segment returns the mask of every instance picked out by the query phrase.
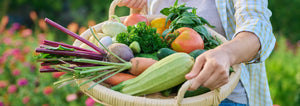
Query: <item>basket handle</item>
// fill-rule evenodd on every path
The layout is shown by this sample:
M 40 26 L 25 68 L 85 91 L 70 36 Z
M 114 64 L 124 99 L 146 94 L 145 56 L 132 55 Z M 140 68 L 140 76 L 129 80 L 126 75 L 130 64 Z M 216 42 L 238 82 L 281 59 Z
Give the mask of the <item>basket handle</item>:
M 109 20 L 111 20 L 111 16 L 115 14 L 115 9 L 118 3 L 122 1 L 123 0 L 113 0 L 113 1 L 110 6 L 109 11 Z M 135 9 L 130 8 L 130 14 L 138 13 L 146 15 L 144 14 L 147 14 L 147 9 L 145 8 L 141 9 L 143 10 Z
M 175 99 L 176 99 L 176 105 L 179 106 L 180 106 L 181 102 L 183 101 L 184 95 L 187 90 L 192 84 L 192 82 L 196 79 L 190 79 L 192 80 L 188 80 L 185 82 L 184 83 L 179 90 L 177 95 Z M 221 101 L 220 92 L 220 88 L 218 88 L 213 91 L 214 93 L 214 97 L 213 104 L 211 105 L 216 106 L 217 106 L 219 105 Z

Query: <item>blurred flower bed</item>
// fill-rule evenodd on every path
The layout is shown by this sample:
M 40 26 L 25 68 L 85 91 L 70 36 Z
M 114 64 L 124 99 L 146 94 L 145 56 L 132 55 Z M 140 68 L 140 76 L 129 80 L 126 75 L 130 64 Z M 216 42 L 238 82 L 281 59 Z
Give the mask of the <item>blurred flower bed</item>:
M 55 81 L 62 75 L 65 74 L 60 72 L 52 73 L 39 73 L 39 64 L 35 60 L 35 54 L 34 50 L 44 39 L 51 40 L 55 40 L 55 34 L 49 31 L 47 26 L 42 19 L 38 19 L 38 18 L 35 12 L 30 12 L 30 18 L 34 21 L 35 26 L 34 30 L 31 29 L 19 24 L 20 23 L 14 23 L 8 26 L 9 18 L 8 16 L 1 17 L 0 34 L 0 100 L 0 106 L 16 106 L 29 105 L 27 106 L 38 105 L 46 106 L 59 105 L 63 106 L 68 105 L 77 106 L 82 106 L 86 105 L 88 106 L 101 105 L 95 103 L 95 101 L 80 92 L 78 87 L 75 85 L 69 85 L 59 88 L 52 86 Z M 68 28 L 72 31 L 80 33 L 80 31 L 84 31 L 87 28 L 83 27 L 79 28 L 76 23 L 71 23 Z M 91 25 L 96 24 L 92 21 L 89 21 Z

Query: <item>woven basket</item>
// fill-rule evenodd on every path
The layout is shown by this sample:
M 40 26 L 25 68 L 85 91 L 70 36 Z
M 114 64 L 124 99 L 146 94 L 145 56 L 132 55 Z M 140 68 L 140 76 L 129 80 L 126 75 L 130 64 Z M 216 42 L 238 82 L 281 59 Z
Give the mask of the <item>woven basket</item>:
M 81 91 L 92 98 L 96 101 L 100 103 L 105 105 L 120 106 L 179 106 L 177 105 L 184 106 L 194 106 L 205 105 L 203 106 L 212 105 L 217 105 L 231 93 L 236 86 L 238 82 L 240 77 L 241 67 L 240 65 L 234 65 L 233 68 L 235 72 L 231 73 L 228 83 L 218 89 L 208 92 L 204 94 L 192 97 L 183 98 L 184 94 L 187 90 L 193 81 L 194 80 L 189 80 L 184 83 L 177 94 L 169 97 L 163 97 L 158 93 L 142 96 L 133 96 L 120 93 L 112 90 L 105 84 L 99 84 L 91 89 L 86 90 L 96 82 L 90 82 L 80 87 Z M 111 4 L 109 11 L 109 16 L 113 15 L 115 10 L 116 6 L 120 0 L 114 0 Z M 221 35 L 217 33 L 213 30 L 207 27 L 206 27 L 211 34 L 218 37 L 223 43 L 228 41 Z M 92 36 L 90 30 L 87 30 L 80 35 L 80 36 L 86 39 Z M 161 15 L 145 15 L 150 22 L 153 18 L 166 17 Z M 100 23 L 92 27 L 96 29 L 96 32 L 102 32 L 101 28 L 103 23 Z M 75 39 L 74 46 L 79 46 L 83 43 Z M 75 81 L 79 84 L 89 79 L 78 79 Z M 131 13 L 138 13 L 142 11 L 132 11 L 131 9 Z M 120 17 L 121 21 L 122 20 L 127 17 Z

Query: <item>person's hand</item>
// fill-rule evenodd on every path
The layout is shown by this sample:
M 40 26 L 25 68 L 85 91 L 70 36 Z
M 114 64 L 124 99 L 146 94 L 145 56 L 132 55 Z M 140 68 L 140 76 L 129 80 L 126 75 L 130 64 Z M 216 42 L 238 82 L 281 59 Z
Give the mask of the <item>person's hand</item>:
M 216 49 L 212 49 L 205 52 L 196 58 L 195 63 L 190 73 L 186 74 L 186 79 L 193 79 L 194 77 L 194 82 L 193 80 L 192 84 L 188 90 L 195 90 L 201 85 L 210 89 L 213 90 L 220 87 L 225 84 L 228 83 L 229 79 L 230 58 L 230 56 L 223 49 L 219 48 L 214 48 Z
M 121 0 L 118 5 L 119 6 L 126 6 L 130 8 L 139 9 L 141 9 L 146 6 L 147 0 Z

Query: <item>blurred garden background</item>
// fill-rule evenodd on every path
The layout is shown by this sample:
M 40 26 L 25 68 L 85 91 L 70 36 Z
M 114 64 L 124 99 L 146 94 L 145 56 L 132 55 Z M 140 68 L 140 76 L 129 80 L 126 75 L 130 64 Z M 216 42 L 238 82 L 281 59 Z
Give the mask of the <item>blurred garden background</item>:
M 112 0 L 0 0 L 0 17 L 1 21 L 0 26 L 0 106 L 40 105 L 44 106 L 61 105 L 86 105 L 90 106 L 95 105 L 100 105 L 80 92 L 77 87 L 72 85 L 60 88 L 53 87 L 52 85 L 63 73 L 47 73 L 42 74 L 38 72 L 39 64 L 35 61 L 35 57 L 34 49 L 44 40 L 61 41 L 71 45 L 74 39 L 69 37 L 65 34 L 47 25 L 43 20 L 46 17 L 66 27 L 72 31 L 79 34 L 86 30 L 88 26 L 92 26 L 108 19 L 108 8 Z M 273 103 L 283 106 L 295 106 L 300 104 L 300 29 L 300 13 L 295 11 L 300 9 L 300 0 L 269 0 L 269 7 L 273 13 L 271 20 L 273 27 L 274 33 L 277 39 L 276 47 L 270 57 L 266 60 L 267 72 Z M 116 7 L 116 14 L 120 16 L 128 15 L 128 8 L 124 7 Z

